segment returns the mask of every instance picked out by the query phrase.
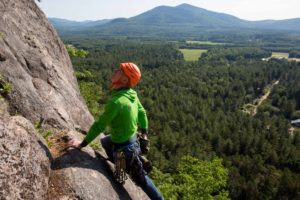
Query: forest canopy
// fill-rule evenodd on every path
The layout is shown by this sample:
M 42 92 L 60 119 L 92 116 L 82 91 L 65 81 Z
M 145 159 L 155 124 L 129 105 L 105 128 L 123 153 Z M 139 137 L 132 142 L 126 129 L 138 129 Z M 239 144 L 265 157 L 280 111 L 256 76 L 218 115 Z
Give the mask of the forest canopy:
M 74 44 L 75 46 L 89 51 L 85 58 L 79 57 L 72 57 L 72 61 L 75 68 L 81 91 L 92 114 L 97 117 L 101 112 L 109 94 L 109 77 L 113 68 L 117 68 L 120 62 L 131 61 L 140 66 L 142 73 L 142 80 L 136 89 L 143 104 L 147 111 L 149 120 L 149 130 L 152 147 L 148 157 L 157 169 L 152 176 L 164 194 L 170 196 L 170 199 L 196 199 L 203 191 L 194 189 L 199 188 L 208 177 L 204 178 L 196 170 L 203 171 L 216 167 L 219 171 L 221 178 L 210 182 L 209 191 L 205 191 L 205 195 L 212 197 L 220 195 L 234 199 L 299 199 L 300 183 L 300 133 L 299 129 L 291 127 L 290 121 L 299 116 L 300 104 L 300 63 L 276 59 L 265 61 L 261 59 L 271 55 L 267 48 L 249 47 L 220 47 L 208 49 L 197 62 L 185 62 L 176 44 L 168 43 L 130 42 L 119 43 L 104 41 L 98 42 L 98 47 L 92 46 L 89 42 Z M 255 105 L 255 100 L 265 94 L 269 85 L 276 81 L 280 82 L 272 88 L 267 99 L 257 108 L 257 112 L 254 116 L 243 111 L 244 105 Z M 185 188 L 187 184 L 191 184 L 191 188 Z M 188 192 L 184 194 L 183 189 Z

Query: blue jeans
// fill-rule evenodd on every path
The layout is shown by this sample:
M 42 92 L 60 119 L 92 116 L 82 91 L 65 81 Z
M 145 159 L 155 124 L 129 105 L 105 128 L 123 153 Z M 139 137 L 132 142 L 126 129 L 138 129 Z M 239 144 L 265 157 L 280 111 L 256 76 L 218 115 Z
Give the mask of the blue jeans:
M 127 172 L 131 174 L 132 178 L 144 191 L 152 200 L 162 200 L 164 199 L 158 190 L 155 186 L 153 182 L 149 177 L 143 168 L 143 165 L 138 155 L 142 154 L 141 153 L 140 147 L 138 142 L 135 142 L 131 145 L 121 150 L 124 152 L 126 159 L 126 169 L 130 169 Z M 118 150 L 114 148 L 114 144 L 111 139 L 111 138 L 110 134 L 100 140 L 102 146 L 105 150 L 110 160 L 114 161 L 113 157 L 114 151 Z

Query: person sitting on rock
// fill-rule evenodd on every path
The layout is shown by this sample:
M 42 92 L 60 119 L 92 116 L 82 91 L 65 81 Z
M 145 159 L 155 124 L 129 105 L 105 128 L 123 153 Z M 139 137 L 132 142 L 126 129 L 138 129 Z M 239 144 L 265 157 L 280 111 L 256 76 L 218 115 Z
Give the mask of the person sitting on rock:
M 69 142 L 69 147 L 81 148 L 86 146 L 98 136 L 108 125 L 110 128 L 110 134 L 101 139 L 101 143 L 109 158 L 114 161 L 116 153 L 122 151 L 124 154 L 126 162 L 126 166 L 127 172 L 129 172 L 136 183 L 140 185 L 147 195 L 152 199 L 164 199 L 151 180 L 148 176 L 143 167 L 143 163 L 140 158 L 141 150 L 140 145 L 137 139 L 137 133 L 138 125 L 141 130 L 141 137 L 147 141 L 147 134 L 148 122 L 146 112 L 139 100 L 136 92 L 132 88 L 136 86 L 141 77 L 140 69 L 133 63 L 121 63 L 119 68 L 114 71 L 111 77 L 112 87 L 111 97 L 107 103 L 104 112 L 93 124 L 82 142 L 74 139 Z

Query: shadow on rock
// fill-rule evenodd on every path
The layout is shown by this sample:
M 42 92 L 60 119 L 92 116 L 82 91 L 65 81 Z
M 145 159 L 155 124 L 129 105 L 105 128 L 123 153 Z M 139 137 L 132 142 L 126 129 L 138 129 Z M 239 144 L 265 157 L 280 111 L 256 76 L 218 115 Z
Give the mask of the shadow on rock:
M 105 191 L 109 195 L 114 195 L 111 193 L 116 193 L 118 199 L 132 199 L 128 193 L 123 186 L 118 183 L 114 180 L 112 172 L 108 168 L 107 164 L 105 163 L 104 158 L 102 160 L 102 155 L 96 155 L 93 150 L 93 153 L 87 152 L 89 148 L 80 150 L 76 149 L 72 149 L 65 152 L 65 153 L 53 160 L 51 168 L 55 171 L 56 170 L 64 170 L 64 173 L 69 181 L 74 191 L 78 191 L 78 186 L 80 189 L 80 191 L 87 189 L 87 193 L 94 192 L 93 190 L 97 190 L 100 195 L 104 195 Z M 113 191 L 107 191 L 109 190 L 115 190 Z
M 44 151 L 50 162 L 52 163 L 53 159 L 52 155 L 51 154 L 51 153 L 48 148 L 43 142 L 39 140 L 38 143 L 40 146 Z

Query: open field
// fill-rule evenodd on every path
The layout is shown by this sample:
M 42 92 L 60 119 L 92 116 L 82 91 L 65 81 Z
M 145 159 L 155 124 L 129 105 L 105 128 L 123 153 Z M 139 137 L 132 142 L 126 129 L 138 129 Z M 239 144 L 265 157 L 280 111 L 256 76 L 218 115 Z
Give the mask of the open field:
M 197 61 L 202 54 L 203 53 L 207 51 L 208 50 L 200 49 L 180 49 L 180 50 L 183 54 L 185 61 Z
M 219 43 L 208 41 L 186 41 L 186 43 L 190 44 L 194 44 L 207 45 L 212 45 L 210 46 L 219 45 L 225 45 L 225 43 Z
M 288 59 L 289 57 L 289 53 L 281 52 L 272 52 L 271 58 L 272 57 L 280 58 L 284 58 Z
M 272 53 L 271 57 L 267 58 L 263 58 L 262 60 L 267 61 L 272 58 L 281 59 L 287 59 L 289 61 L 293 61 L 300 62 L 300 58 L 289 58 L 289 53 L 281 52 L 272 52 Z

